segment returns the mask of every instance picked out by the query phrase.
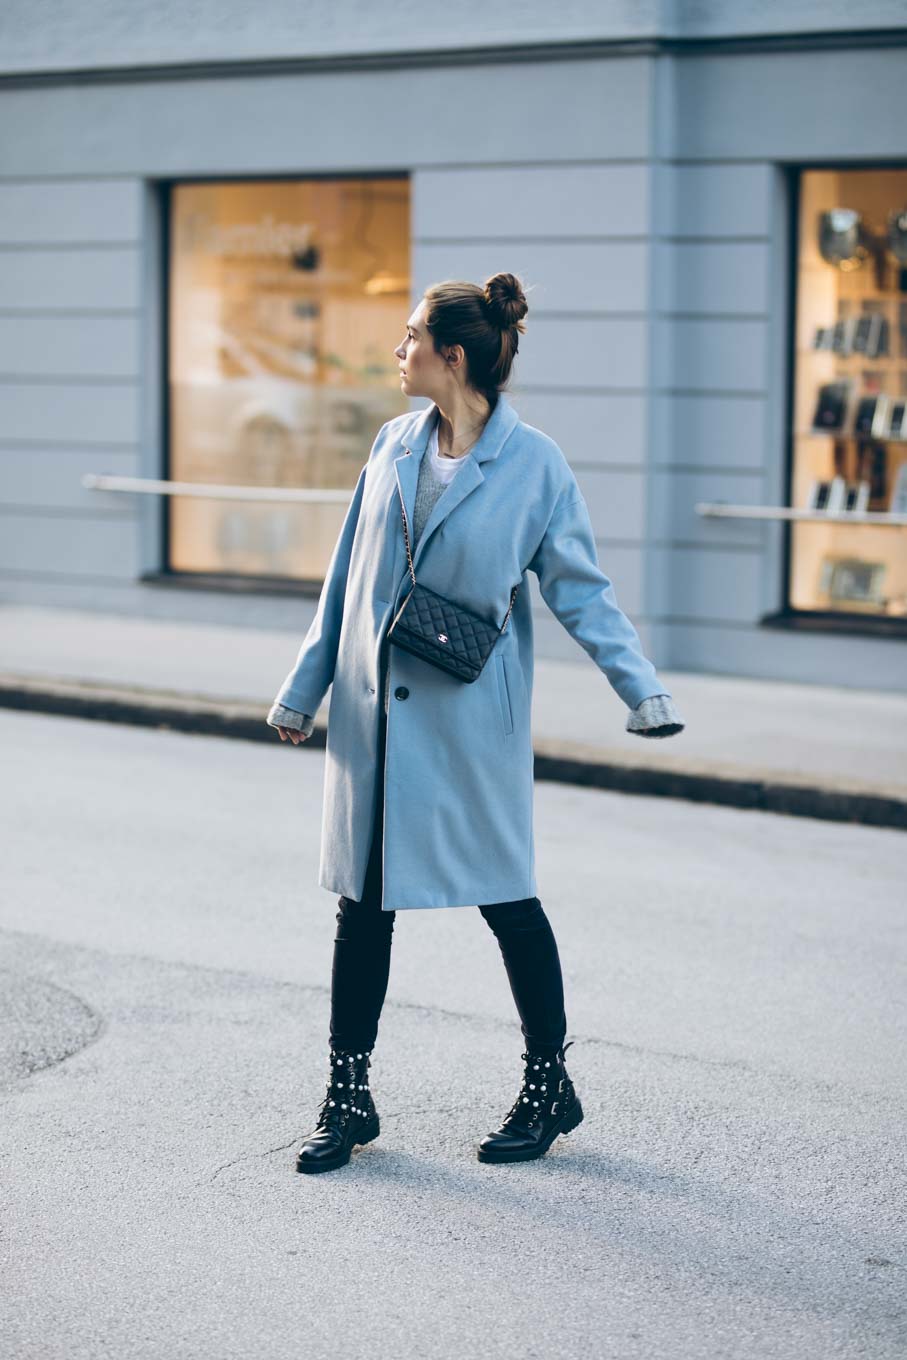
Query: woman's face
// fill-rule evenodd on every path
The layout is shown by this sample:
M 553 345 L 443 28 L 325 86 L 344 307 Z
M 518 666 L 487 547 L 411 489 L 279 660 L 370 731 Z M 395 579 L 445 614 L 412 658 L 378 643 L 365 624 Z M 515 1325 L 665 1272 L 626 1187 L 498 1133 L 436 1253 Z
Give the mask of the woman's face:
M 451 384 L 456 382 L 463 363 L 452 363 L 434 349 L 434 342 L 425 325 L 426 304 L 424 298 L 409 318 L 404 339 L 394 352 L 399 361 L 401 372 L 401 385 L 405 394 L 412 397 L 423 396 L 442 404 L 450 390 Z M 462 353 L 461 346 L 452 346 L 449 350 L 455 358 Z

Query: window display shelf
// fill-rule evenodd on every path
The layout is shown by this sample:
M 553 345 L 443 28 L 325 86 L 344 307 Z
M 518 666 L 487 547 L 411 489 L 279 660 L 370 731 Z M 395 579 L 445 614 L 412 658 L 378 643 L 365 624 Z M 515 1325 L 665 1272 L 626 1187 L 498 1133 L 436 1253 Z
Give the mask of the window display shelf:
M 888 366 L 907 367 L 907 354 L 894 355 L 890 354 L 870 355 L 861 352 L 849 353 L 839 353 L 831 350 L 799 346 L 796 351 L 798 356 L 820 358 L 827 361 L 830 357 L 835 363 L 853 364 L 856 362 L 867 368 L 875 368 Z
M 892 512 L 847 511 L 835 512 L 779 506 L 763 506 L 737 505 L 721 502 L 696 502 L 694 508 L 697 514 L 706 517 L 712 517 L 790 521 L 809 521 L 850 525 L 854 526 L 907 527 L 907 514 Z
M 877 437 L 867 433 L 844 430 L 826 430 L 809 427 L 795 431 L 795 438 L 799 439 L 813 437 L 828 439 L 852 439 L 881 442 L 887 444 L 907 444 L 907 436 L 895 436 L 888 434 Z
M 230 500 L 335 505 L 349 505 L 352 489 L 334 489 L 238 485 L 201 483 L 106 474 L 85 473 L 80 477 L 81 485 L 86 489 L 107 492 L 149 494 L 171 497 L 191 497 L 212 500 Z

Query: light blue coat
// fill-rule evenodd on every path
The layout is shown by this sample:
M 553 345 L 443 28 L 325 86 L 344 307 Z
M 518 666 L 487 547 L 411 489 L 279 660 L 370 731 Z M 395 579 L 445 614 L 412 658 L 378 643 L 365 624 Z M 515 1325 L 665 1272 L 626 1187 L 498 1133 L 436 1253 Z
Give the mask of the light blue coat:
M 411 535 L 419 468 L 437 412 L 436 405 L 391 419 L 380 428 L 359 478 L 332 556 L 314 619 L 275 702 L 314 715 L 332 685 L 327 730 L 319 885 L 334 893 L 361 900 L 378 788 L 376 779 L 384 778 L 383 910 L 441 908 L 509 901 L 537 895 L 533 827 L 533 758 L 530 718 L 533 677 L 533 627 L 526 571 L 536 572 L 542 597 L 568 632 L 590 655 L 629 709 L 667 690 L 641 648 L 637 632 L 616 602 L 613 586 L 598 564 L 593 526 L 574 473 L 555 440 L 521 420 L 503 392 L 475 445 L 433 508 L 412 557 L 417 581 L 497 623 L 503 622 L 513 586 L 522 582 L 507 626 L 475 683 L 465 683 L 394 646 L 388 646 L 390 697 L 384 770 L 375 769 L 381 706 L 380 641 L 411 586 L 402 525 L 401 497 Z

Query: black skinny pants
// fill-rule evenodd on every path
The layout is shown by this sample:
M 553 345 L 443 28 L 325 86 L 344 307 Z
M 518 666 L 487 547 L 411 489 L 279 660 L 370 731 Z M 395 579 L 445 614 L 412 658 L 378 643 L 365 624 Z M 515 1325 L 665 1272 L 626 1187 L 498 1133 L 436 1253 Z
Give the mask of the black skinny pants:
M 373 1048 L 388 984 L 395 912 L 381 910 L 383 782 L 379 777 L 377 803 L 362 901 L 340 896 L 333 956 L 330 1031 L 330 1043 L 336 1050 L 361 1052 Z M 497 938 L 520 1019 L 524 1041 L 535 1052 L 554 1054 L 563 1044 L 566 1033 L 562 971 L 555 936 L 538 897 L 481 905 L 477 908 Z M 387 717 L 382 712 L 379 733 L 378 769 L 383 769 Z

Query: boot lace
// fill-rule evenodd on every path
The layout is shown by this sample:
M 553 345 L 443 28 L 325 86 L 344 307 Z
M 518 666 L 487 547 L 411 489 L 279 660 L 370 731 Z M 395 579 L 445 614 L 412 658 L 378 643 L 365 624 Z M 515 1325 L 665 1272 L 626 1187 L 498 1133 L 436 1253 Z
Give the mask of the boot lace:
M 556 1117 L 561 1109 L 568 1090 L 569 1078 L 566 1072 L 564 1055 L 572 1040 L 555 1055 L 540 1055 L 527 1051 L 520 1054 L 524 1064 L 523 1076 L 517 1097 L 504 1119 L 503 1127 L 531 1131 L 547 1118 Z
M 318 1111 L 317 1127 L 335 1124 L 345 1125 L 353 1115 L 367 1118 L 371 1113 L 371 1100 L 367 1078 L 371 1049 L 356 1053 L 347 1053 L 331 1049 L 330 1054 L 330 1065 L 331 1073 L 326 1085 L 326 1092 Z

